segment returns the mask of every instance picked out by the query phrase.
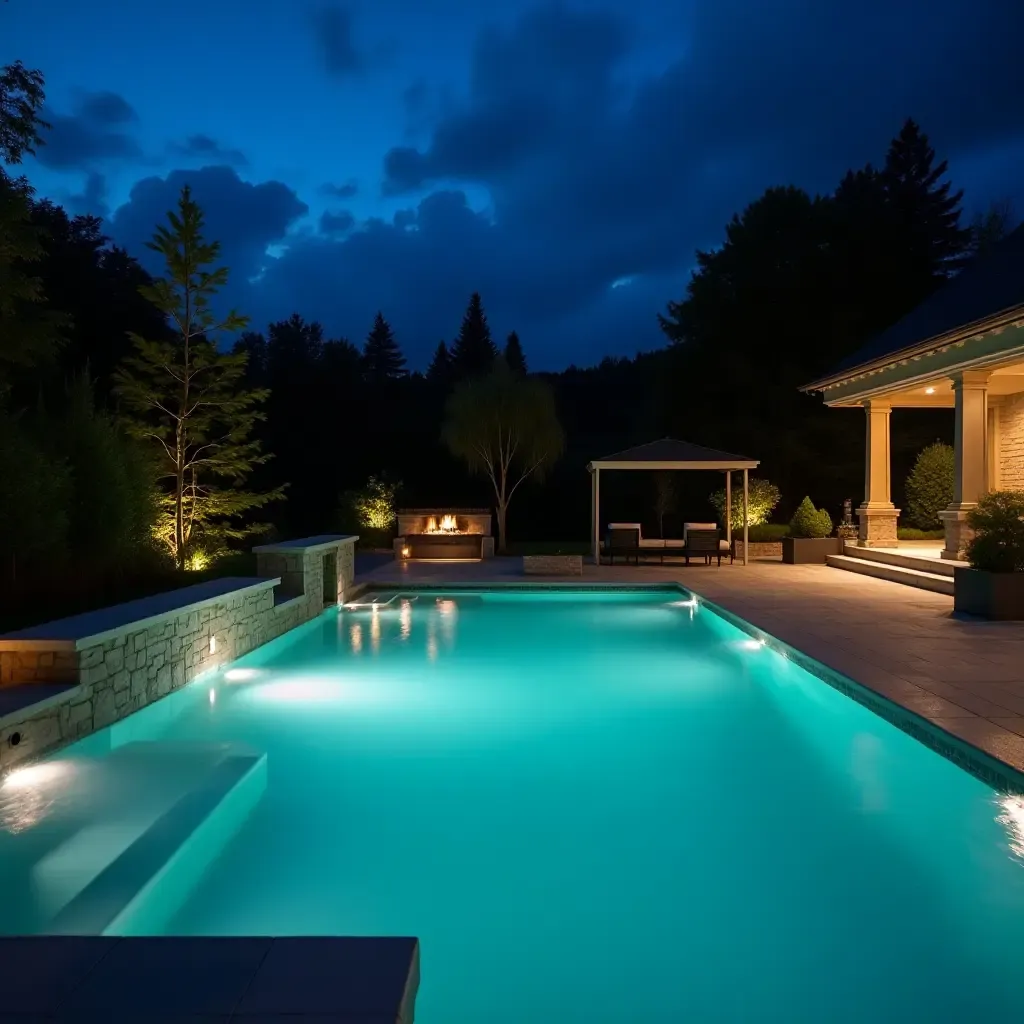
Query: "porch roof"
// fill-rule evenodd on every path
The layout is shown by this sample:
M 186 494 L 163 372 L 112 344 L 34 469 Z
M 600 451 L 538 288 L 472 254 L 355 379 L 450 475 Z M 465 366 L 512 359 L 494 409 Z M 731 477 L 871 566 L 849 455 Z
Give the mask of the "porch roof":
M 881 369 L 895 360 L 918 356 L 1010 326 L 1024 326 L 1024 227 L 1023 223 L 993 247 L 989 253 L 979 258 L 908 314 L 845 360 L 828 376 L 801 388 L 805 392 L 826 390 L 872 370 Z

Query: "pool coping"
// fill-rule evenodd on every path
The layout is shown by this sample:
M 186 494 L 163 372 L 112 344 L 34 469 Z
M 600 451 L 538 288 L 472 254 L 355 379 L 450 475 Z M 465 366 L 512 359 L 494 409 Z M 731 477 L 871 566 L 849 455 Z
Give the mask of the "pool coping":
M 748 635 L 799 666 L 809 673 L 899 729 L 999 793 L 1024 796 L 1024 773 L 966 740 L 951 733 L 912 710 L 834 669 L 682 584 L 667 582 L 644 584 L 533 582 L 509 581 L 458 583 L 446 587 L 435 582 L 397 586 L 367 581 L 351 596 L 360 598 L 369 591 L 392 592 L 398 595 L 405 594 L 479 592 L 501 590 L 586 592 L 591 591 L 677 593 L 685 595 Z

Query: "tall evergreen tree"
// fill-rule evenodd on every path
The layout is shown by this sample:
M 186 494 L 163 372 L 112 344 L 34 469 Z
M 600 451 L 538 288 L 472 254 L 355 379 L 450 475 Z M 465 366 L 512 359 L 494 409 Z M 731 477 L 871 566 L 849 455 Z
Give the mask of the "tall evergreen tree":
M 178 568 L 199 567 L 202 558 L 218 555 L 227 539 L 248 537 L 259 528 L 245 521 L 250 512 L 281 496 L 281 490 L 256 493 L 242 489 L 253 468 L 270 458 L 250 436 L 268 392 L 243 388 L 247 358 L 245 352 L 221 352 L 216 345 L 216 335 L 244 330 L 248 320 L 232 310 L 221 320 L 211 309 L 213 297 L 227 282 L 228 268 L 209 269 L 219 256 L 219 243 L 203 240 L 203 213 L 186 186 L 182 191 L 177 212 L 168 214 L 169 226 L 159 226 L 149 247 L 164 257 L 167 275 L 141 291 L 166 317 L 175 330 L 173 339 L 149 340 L 133 334 L 135 350 L 117 376 L 133 433 L 150 443 L 158 456 L 164 489 L 156 536 L 168 549 Z
M 382 312 L 378 310 L 372 328 L 365 342 L 362 354 L 364 377 L 369 383 L 380 384 L 407 377 L 406 359 L 394 337 L 391 327 L 383 316 Z
M 514 330 L 507 337 L 504 352 L 504 359 L 510 370 L 515 374 L 526 375 L 528 368 L 518 335 Z
M 921 277 L 922 287 L 930 290 L 961 266 L 971 242 L 971 231 L 960 224 L 963 190 L 952 192 L 950 181 L 943 181 L 948 169 L 948 161 L 935 162 L 936 154 L 927 137 L 913 120 L 908 119 L 890 146 L 884 167 L 880 175 L 895 228 L 902 233 L 907 255 L 913 260 L 914 268 Z
M 426 374 L 426 380 L 435 383 L 447 383 L 450 379 L 452 369 L 450 353 L 444 340 L 440 340 Z
M 453 375 L 458 379 L 481 376 L 489 372 L 497 355 L 497 350 L 492 340 L 490 330 L 479 293 L 474 292 L 471 297 L 458 336 L 451 349 L 451 356 Z

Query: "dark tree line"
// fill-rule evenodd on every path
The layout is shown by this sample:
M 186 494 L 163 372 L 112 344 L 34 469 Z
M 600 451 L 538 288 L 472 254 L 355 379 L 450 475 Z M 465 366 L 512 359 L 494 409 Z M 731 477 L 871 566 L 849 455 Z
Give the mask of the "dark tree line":
M 538 375 L 551 386 L 564 435 L 564 453 L 542 485 L 528 481 L 517 495 L 509 528 L 514 540 L 583 540 L 589 531 L 589 490 L 585 465 L 596 457 L 667 434 L 759 458 L 762 471 L 783 493 L 778 515 L 786 520 L 805 493 L 836 516 L 844 497 L 860 498 L 864 424 L 858 414 L 823 409 L 820 399 L 798 390 L 908 311 L 1008 230 L 1009 212 L 997 207 L 969 228 L 962 222 L 960 197 L 922 132 L 907 121 L 880 165 L 850 171 L 827 195 L 813 196 L 795 187 L 771 188 L 727 224 L 721 246 L 698 255 L 685 295 L 668 304 L 660 323 L 670 344 L 661 351 Z M 131 255 L 109 243 L 95 217 L 69 217 L 58 205 L 34 199 L 26 181 L 0 169 L 0 225 L 9 244 L 0 248 L 0 466 L 8 500 L 0 503 L 0 556 L 9 564 L 51 543 L 96 562 L 139 562 L 146 519 L 145 499 L 129 500 L 147 469 L 121 428 L 124 411 L 117 374 L 133 351 L 132 335 L 156 341 L 170 338 L 165 315 L 144 297 L 154 283 Z M 253 423 L 254 440 L 270 458 L 256 461 L 249 487 L 260 494 L 285 494 L 260 512 L 279 534 L 295 536 L 348 527 L 340 497 L 373 476 L 401 483 L 399 502 L 412 505 L 486 505 L 492 500 L 486 482 L 471 476 L 441 442 L 445 404 L 458 382 L 485 375 L 499 359 L 516 376 L 528 375 L 528 348 L 515 332 L 496 344 L 480 294 L 475 294 L 424 372 L 412 370 L 382 309 L 359 346 L 296 314 L 239 337 L 232 352 L 246 360 L 241 387 L 268 395 Z M 17 65 L 5 73 L 0 155 L 9 169 L 40 140 L 41 79 Z M 894 414 L 894 481 L 900 482 L 918 450 L 951 434 L 951 416 L 922 409 Z M 656 521 L 654 483 L 638 474 L 610 480 L 604 495 L 606 516 Z M 707 496 L 719 480 L 681 479 L 679 516 L 707 518 Z

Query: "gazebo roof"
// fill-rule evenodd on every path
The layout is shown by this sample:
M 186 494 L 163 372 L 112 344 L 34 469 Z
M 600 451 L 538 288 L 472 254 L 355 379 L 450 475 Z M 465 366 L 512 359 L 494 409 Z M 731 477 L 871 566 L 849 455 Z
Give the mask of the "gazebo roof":
M 636 470 L 681 470 L 694 469 L 727 470 L 753 469 L 760 465 L 758 461 L 743 456 L 725 452 L 670 438 L 664 438 L 644 444 L 595 460 L 588 464 L 588 471 L 607 469 Z

